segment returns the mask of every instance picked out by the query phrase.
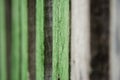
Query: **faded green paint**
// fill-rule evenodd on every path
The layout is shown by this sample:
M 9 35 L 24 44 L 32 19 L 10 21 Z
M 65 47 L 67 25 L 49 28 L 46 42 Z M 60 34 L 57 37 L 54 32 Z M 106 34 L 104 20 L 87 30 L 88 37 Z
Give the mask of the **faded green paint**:
M 28 9 L 27 11 L 27 0 L 20 0 L 20 36 L 21 34 L 20 39 L 21 37 L 20 41 L 21 39 L 20 44 L 21 45 L 20 48 L 21 49 L 20 52 L 21 52 L 20 55 L 22 55 L 18 57 L 21 57 L 20 63 L 21 61 L 20 65 L 21 69 L 20 68 L 21 72 L 20 70 L 21 73 L 20 76 L 21 74 L 20 79 L 21 80 L 28 80 L 28 19 L 27 15 L 28 17 L 27 13 Z
M 69 0 L 53 0 L 53 57 L 52 55 L 53 60 L 52 69 L 53 69 L 52 76 L 52 80 L 68 80 L 69 78 Z
M 19 19 L 20 15 L 20 11 L 19 13 L 20 7 L 20 3 L 19 5 L 20 1 L 21 0 L 12 0 L 12 38 L 11 53 L 11 77 L 10 75 L 11 79 L 12 80 L 19 80 L 20 76 L 19 78 L 20 72 L 19 68 L 20 70 L 20 22 L 19 24 L 20 20 Z
M 5 30 L 6 32 L 5 27 L 5 7 L 4 3 L 5 5 L 4 0 L 0 0 L 0 80 L 6 80 L 7 76 L 6 75 L 6 33 Z
M 36 0 L 36 80 L 44 80 L 44 0 Z

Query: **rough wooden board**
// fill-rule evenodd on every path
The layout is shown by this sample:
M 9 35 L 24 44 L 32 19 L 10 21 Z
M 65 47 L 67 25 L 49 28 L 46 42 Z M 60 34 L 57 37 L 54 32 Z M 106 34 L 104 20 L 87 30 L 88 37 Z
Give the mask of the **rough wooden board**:
M 44 80 L 44 0 L 36 0 L 36 80 Z
M 0 80 L 7 80 L 7 74 L 6 71 L 7 73 L 6 69 L 7 71 L 6 64 L 6 34 L 5 30 L 6 32 L 5 23 L 5 1 L 4 0 L 0 0 L 0 6 L 1 4 L 0 11 Z
M 20 57 L 20 80 L 28 80 L 28 23 L 27 8 L 27 0 L 20 0 L 19 4 L 20 2 L 20 53 L 21 53 L 19 57 Z
M 11 80 L 19 80 L 20 76 L 19 78 L 20 72 L 19 68 L 20 70 L 20 61 L 19 63 L 20 59 L 20 50 L 19 52 L 20 48 L 20 27 L 19 22 L 20 20 L 19 19 L 20 15 L 19 12 L 20 14 L 19 10 L 20 6 L 19 2 L 20 4 L 19 0 L 12 0 L 12 43 L 11 48 L 12 46 L 11 53 Z
M 69 0 L 53 0 L 53 47 L 52 62 L 52 70 L 53 68 L 52 75 L 52 80 L 68 80 L 69 78 Z
M 90 65 L 90 44 L 89 46 L 90 42 L 89 44 L 90 40 L 89 42 L 90 34 L 90 26 L 89 21 L 90 23 L 89 18 L 89 0 L 72 0 L 72 18 L 71 22 L 72 20 L 71 36 L 71 80 L 89 80 L 89 73 L 90 69 L 89 71 Z

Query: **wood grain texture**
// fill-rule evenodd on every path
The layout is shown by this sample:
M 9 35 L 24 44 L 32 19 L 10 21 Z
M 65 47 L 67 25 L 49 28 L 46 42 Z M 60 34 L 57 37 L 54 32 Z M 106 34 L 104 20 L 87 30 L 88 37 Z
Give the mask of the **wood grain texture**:
M 44 80 L 44 0 L 37 0 L 36 3 L 36 80 Z
M 0 6 L 1 4 L 0 11 L 0 80 L 7 80 L 7 74 L 6 71 L 7 73 L 6 69 L 7 71 L 6 64 L 6 34 L 5 30 L 6 32 L 5 21 L 5 1 L 4 0 L 0 0 Z
M 20 15 L 20 11 L 19 13 L 20 7 L 20 3 L 19 5 L 20 1 L 19 3 L 20 0 L 12 0 L 12 37 L 11 52 L 11 78 L 9 79 L 14 80 L 19 80 L 20 76 L 19 78 L 20 72 L 19 68 L 20 70 L 20 22 L 19 24 L 20 20 L 19 19 Z
M 52 62 L 52 70 L 53 68 L 52 75 L 52 80 L 68 80 L 69 78 L 69 0 L 53 0 L 53 47 Z
M 20 0 L 19 4 L 20 2 L 20 25 L 19 23 L 20 27 L 20 53 L 21 53 L 19 57 L 20 57 L 20 63 L 21 61 L 20 65 L 21 69 L 20 67 L 20 73 L 21 71 L 20 76 L 20 80 L 28 80 L 28 24 L 27 9 L 27 0 Z
M 90 38 L 89 40 L 90 36 L 90 31 L 89 16 L 89 0 L 72 0 L 72 21 L 71 36 L 71 80 L 89 80 L 90 64 Z
M 111 13 L 110 11 L 111 15 L 110 14 L 111 18 L 111 20 L 110 27 L 111 25 L 110 30 L 110 36 L 111 34 L 110 39 L 110 80 L 120 80 L 120 20 L 119 22 L 120 16 L 120 8 L 119 10 L 120 6 L 120 0 L 109 0 L 111 1 L 110 5 L 111 3 L 110 8 L 111 6 Z

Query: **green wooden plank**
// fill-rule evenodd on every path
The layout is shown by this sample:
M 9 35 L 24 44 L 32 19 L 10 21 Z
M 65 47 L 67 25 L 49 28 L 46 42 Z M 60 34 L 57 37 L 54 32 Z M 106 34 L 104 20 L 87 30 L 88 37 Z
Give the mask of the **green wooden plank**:
M 27 0 L 20 0 L 20 28 L 21 32 L 20 30 L 21 38 L 21 49 L 20 47 L 21 51 L 21 56 L 18 57 L 21 57 L 21 75 L 20 73 L 21 77 L 20 79 L 23 80 L 28 80 L 28 24 L 27 20 L 28 22 L 27 11 Z
M 36 0 L 36 80 L 44 80 L 44 0 Z
M 6 80 L 7 76 L 6 75 L 6 39 L 5 26 L 5 5 L 3 4 L 5 4 L 4 0 L 0 0 L 0 7 L 1 5 L 0 10 L 0 80 Z
M 20 23 L 18 22 L 20 22 L 19 18 L 20 16 L 19 12 L 20 14 L 19 10 L 20 9 L 19 6 L 20 1 L 19 3 L 20 0 L 12 0 L 12 40 L 11 55 L 11 80 L 19 80 L 20 76 L 19 78 L 20 72 L 19 68 L 20 70 L 20 63 L 19 65 L 20 61 Z
M 52 76 L 52 80 L 68 80 L 69 78 L 69 0 L 53 0 L 53 62 L 52 67 L 53 65 L 52 69 L 53 68 Z

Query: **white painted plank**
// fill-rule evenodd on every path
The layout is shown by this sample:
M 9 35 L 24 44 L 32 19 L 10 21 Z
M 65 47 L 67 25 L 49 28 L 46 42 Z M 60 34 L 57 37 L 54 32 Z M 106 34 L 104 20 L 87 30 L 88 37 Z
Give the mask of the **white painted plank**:
M 90 33 L 90 30 L 89 11 L 90 13 L 89 8 L 89 0 L 72 0 L 72 21 L 71 36 L 71 80 L 89 80 L 89 71 L 90 67 L 89 69 L 90 57 L 90 37 L 89 39 L 90 35 L 89 37 Z
M 111 25 L 110 30 L 111 34 L 110 35 L 110 80 L 120 80 L 120 0 L 111 0 L 111 18 L 110 27 Z

